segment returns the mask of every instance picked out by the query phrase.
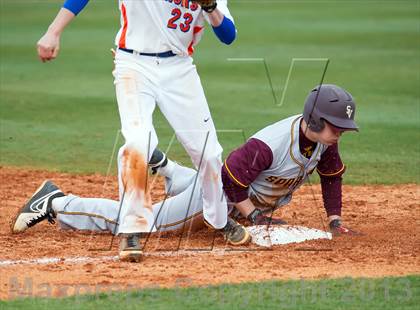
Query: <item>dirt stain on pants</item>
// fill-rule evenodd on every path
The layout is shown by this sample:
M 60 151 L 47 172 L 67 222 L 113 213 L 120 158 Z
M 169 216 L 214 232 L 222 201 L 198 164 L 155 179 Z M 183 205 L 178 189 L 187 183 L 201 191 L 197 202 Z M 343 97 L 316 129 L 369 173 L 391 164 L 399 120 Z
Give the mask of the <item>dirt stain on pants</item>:
M 143 205 L 147 209 L 152 210 L 152 204 L 151 199 L 150 192 L 147 185 L 148 175 L 148 166 L 144 155 L 143 155 L 132 147 L 128 147 L 123 151 L 122 158 L 122 181 L 125 187 L 126 195 L 130 195 L 134 196 L 136 201 L 138 201 L 138 205 Z M 145 218 L 139 217 L 137 221 L 139 225 L 143 226 L 148 224 Z

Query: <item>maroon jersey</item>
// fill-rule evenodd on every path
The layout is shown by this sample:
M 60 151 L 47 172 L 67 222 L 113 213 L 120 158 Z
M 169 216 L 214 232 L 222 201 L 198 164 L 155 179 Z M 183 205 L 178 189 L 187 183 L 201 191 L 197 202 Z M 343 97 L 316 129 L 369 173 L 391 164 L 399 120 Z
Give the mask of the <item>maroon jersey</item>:
M 243 145 L 231 153 L 227 158 L 222 168 L 222 178 L 224 191 L 231 202 L 241 202 L 249 197 L 249 186 L 262 172 L 270 167 L 273 161 L 273 154 L 272 150 L 267 144 L 260 140 L 255 138 L 251 138 Z M 340 157 L 337 143 L 328 147 L 322 154 L 317 166 L 317 171 L 320 176 L 324 205 L 328 216 L 333 215 L 341 215 L 342 199 L 341 191 L 342 185 L 342 175 L 345 169 Z M 299 148 L 301 153 L 308 158 L 312 156 L 312 152 L 316 149 L 317 144 L 308 139 L 300 128 L 299 133 Z

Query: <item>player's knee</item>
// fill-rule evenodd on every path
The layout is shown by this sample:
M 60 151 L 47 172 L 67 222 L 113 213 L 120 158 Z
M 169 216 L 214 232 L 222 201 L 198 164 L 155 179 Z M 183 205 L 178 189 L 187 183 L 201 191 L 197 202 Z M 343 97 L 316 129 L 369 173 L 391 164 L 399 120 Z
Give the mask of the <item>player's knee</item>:
M 137 158 L 143 158 L 144 161 L 146 161 L 146 155 L 147 149 L 144 147 L 139 143 L 133 142 L 129 142 L 127 141 L 124 145 L 124 146 L 120 148 L 119 153 L 119 158 L 120 158 L 124 161 L 126 161 L 136 157 Z
M 152 135 L 146 134 L 148 135 L 139 135 L 139 133 L 136 137 L 136 135 L 126 135 L 124 136 L 125 140 L 124 146 L 119 150 L 120 154 L 118 155 L 122 156 L 123 152 L 127 150 L 130 151 L 135 151 L 142 154 L 143 156 L 147 157 L 146 154 L 150 158 L 152 154 L 158 143 L 157 142 L 157 138 Z
M 196 168 L 197 168 L 201 165 L 201 166 L 213 165 L 217 166 L 221 165 L 222 152 L 223 150 L 219 143 L 208 143 L 203 151 L 203 144 L 189 145 L 186 148 Z
M 221 157 L 221 153 L 217 152 L 205 152 L 202 157 L 202 163 L 207 165 L 211 164 L 209 165 L 221 166 L 222 162 Z

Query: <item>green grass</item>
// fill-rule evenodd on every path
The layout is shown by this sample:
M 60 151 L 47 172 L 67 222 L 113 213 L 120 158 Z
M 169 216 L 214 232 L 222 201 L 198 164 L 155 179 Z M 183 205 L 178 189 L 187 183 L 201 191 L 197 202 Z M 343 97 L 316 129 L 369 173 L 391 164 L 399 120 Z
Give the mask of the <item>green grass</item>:
M 61 299 L 33 298 L 18 299 L 0 303 L 1 309 L 103 309 L 211 309 L 330 309 L 334 310 L 347 309 L 417 309 L 420 301 L 420 276 L 409 276 L 408 277 L 373 279 L 360 278 L 356 279 L 347 278 L 331 280 L 302 281 L 276 281 L 256 283 L 246 283 L 238 285 L 225 285 L 205 287 L 178 288 L 170 289 L 150 288 L 137 291 L 99 293 L 88 295 L 80 295 Z M 109 290 L 117 290 L 119 286 L 110 286 Z M 85 288 L 79 292 L 87 292 Z
M 358 104 L 356 117 L 361 129 L 360 133 L 345 134 L 341 144 L 342 156 L 348 168 L 345 178 L 347 183 L 419 183 L 420 93 L 420 39 L 420 1 L 252 1 L 230 0 L 230 6 L 238 28 L 238 38 L 234 45 L 227 47 L 218 43 L 209 29 L 196 52 L 195 58 L 219 134 L 225 155 L 256 131 L 271 123 L 301 111 L 306 92 L 320 80 L 323 63 L 296 63 L 282 107 L 275 106 L 262 62 L 239 63 L 226 61 L 233 57 L 256 57 L 265 59 L 269 67 L 277 98 L 281 98 L 292 58 L 330 58 L 330 63 L 325 82 L 340 84 L 351 91 Z M 63 1 L 0 0 L 0 165 L 12 165 L 72 172 L 106 172 L 119 126 L 119 119 L 112 81 L 112 63 L 109 51 L 118 28 L 119 17 L 115 1 L 91 1 L 88 7 L 65 32 L 62 38 L 60 57 L 52 63 L 42 64 L 36 58 L 35 45 Z M 19 299 L 9 302 L 0 302 L 0 309 L 110 309 L 168 309 L 247 309 L 415 309 L 419 303 L 420 276 L 400 278 L 369 279 L 346 279 L 305 282 L 303 292 L 299 281 L 271 282 L 184 289 L 146 289 L 140 291 L 72 297 L 64 299 Z M 166 149 L 174 134 L 166 121 L 156 110 L 155 121 L 162 149 Z M 169 153 L 175 159 L 188 163 L 187 155 L 176 143 Z M 328 298 L 323 298 L 322 288 L 326 288 Z
M 225 155 L 243 142 L 243 136 L 249 136 L 266 125 L 301 111 L 306 93 L 320 80 L 323 63 L 296 63 L 283 106 L 275 106 L 262 62 L 247 63 L 227 62 L 228 57 L 264 57 L 269 67 L 277 98 L 281 97 L 292 58 L 330 58 L 330 63 L 325 82 L 335 83 L 343 86 L 352 92 L 358 104 L 356 117 L 361 129 L 360 133 L 345 134 L 341 144 L 342 156 L 348 168 L 345 178 L 347 183 L 419 183 L 420 162 L 419 149 L 420 65 L 420 3 L 414 1 L 229 1 L 238 29 L 238 39 L 233 46 L 221 46 L 209 28 L 196 52 L 195 58 L 216 124 Z M 1 0 L 0 65 L 0 164 L 32 167 L 73 172 L 106 172 L 119 126 L 119 119 L 111 76 L 112 63 L 109 51 L 119 24 L 119 16 L 115 1 L 91 1 L 88 6 L 66 30 L 62 38 L 60 56 L 54 63 L 41 64 L 36 57 L 35 44 L 55 15 L 62 1 L 29 1 Z M 174 133 L 157 110 L 155 120 L 162 150 L 166 148 Z M 176 159 L 189 164 L 186 154 L 178 144 L 169 153 Z

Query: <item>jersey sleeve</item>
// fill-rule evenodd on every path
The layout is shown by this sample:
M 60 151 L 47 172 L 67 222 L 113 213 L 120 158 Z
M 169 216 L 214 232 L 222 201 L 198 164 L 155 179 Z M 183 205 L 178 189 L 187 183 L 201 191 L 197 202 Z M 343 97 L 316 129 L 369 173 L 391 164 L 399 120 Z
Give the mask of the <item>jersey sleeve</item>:
M 336 216 L 341 216 L 342 204 L 342 176 L 328 177 L 321 177 L 321 185 L 324 208 L 326 210 L 327 216 L 338 215 Z
M 90 0 L 66 0 L 63 5 L 63 8 L 65 8 L 70 11 L 75 15 L 77 15 L 82 11 L 89 1 Z
M 222 180 L 225 193 L 231 202 L 240 202 L 248 198 L 248 187 L 258 176 L 262 171 L 268 169 L 271 165 L 273 161 L 273 154 L 269 146 L 262 141 L 254 138 L 251 138 L 250 140 L 239 148 L 233 151 L 226 159 L 222 168 Z
M 342 162 L 339 152 L 337 143 L 328 147 L 324 153 L 322 154 L 319 162 L 317 166 L 317 170 L 318 174 L 322 177 L 329 177 L 340 176 L 344 174 L 345 170 L 345 166 Z
M 338 144 L 335 144 L 328 147 L 326 151 L 321 156 L 321 158 L 317 168 L 317 171 L 320 176 L 321 181 L 321 185 L 324 207 L 328 216 L 336 215 L 341 216 L 342 204 L 342 176 L 345 171 L 345 166 L 341 160 L 338 149 Z
M 221 42 L 225 43 L 225 44 L 229 45 L 235 40 L 236 36 L 236 31 L 237 33 L 235 26 L 232 21 L 225 17 L 224 16 L 222 23 L 217 27 L 212 27 L 214 32 Z

